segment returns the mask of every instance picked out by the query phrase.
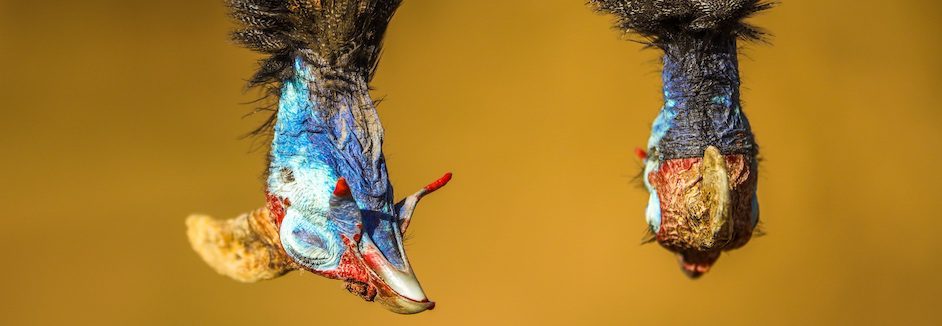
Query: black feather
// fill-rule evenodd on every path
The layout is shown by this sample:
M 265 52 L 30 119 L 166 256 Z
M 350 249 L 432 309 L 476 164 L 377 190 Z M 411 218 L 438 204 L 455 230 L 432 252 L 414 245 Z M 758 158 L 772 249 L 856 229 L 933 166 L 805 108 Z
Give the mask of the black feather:
M 636 33 L 650 40 L 653 45 L 662 46 L 666 43 L 687 42 L 691 35 L 730 35 L 749 40 L 760 39 L 764 33 L 758 28 L 742 21 L 756 13 L 771 8 L 775 3 L 758 0 L 590 0 L 589 4 L 599 12 L 616 16 L 616 26 L 622 30 Z
M 253 29 L 235 31 L 232 35 L 233 40 L 253 50 L 268 54 L 283 52 L 289 50 L 290 39 L 276 31 Z
M 261 86 L 268 84 L 276 84 L 291 77 L 292 73 L 291 64 L 291 58 L 290 51 L 286 51 L 274 54 L 259 62 L 259 68 L 250 80 L 249 85 L 250 87 Z
M 259 71 L 250 82 L 250 86 L 259 86 L 292 75 L 281 70 L 291 69 L 294 57 L 299 56 L 308 60 L 313 64 L 352 73 L 367 79 L 371 77 L 380 53 L 382 39 L 391 17 L 400 4 L 402 0 L 228 0 L 232 17 L 243 26 L 233 33 L 233 39 L 245 47 L 272 56 L 263 61 Z
M 226 0 L 231 16 L 240 26 L 231 36 L 238 44 L 269 56 L 259 62 L 259 68 L 248 82 L 248 86 L 265 88 L 265 94 L 277 96 L 284 81 L 294 76 L 294 58 L 302 58 L 315 67 L 319 67 L 326 71 L 322 77 L 327 78 L 325 84 L 342 86 L 357 80 L 368 82 L 372 77 L 381 51 L 381 43 L 387 27 L 401 0 Z M 274 120 L 270 119 L 252 134 L 259 134 L 267 132 Z

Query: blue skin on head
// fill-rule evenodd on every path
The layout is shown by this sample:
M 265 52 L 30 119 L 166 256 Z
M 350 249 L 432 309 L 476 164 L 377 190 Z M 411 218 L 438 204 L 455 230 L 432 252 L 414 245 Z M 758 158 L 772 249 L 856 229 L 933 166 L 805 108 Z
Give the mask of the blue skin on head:
M 341 235 L 351 238 L 358 232 L 357 224 L 362 223 L 364 236 L 369 236 L 391 264 L 401 269 L 404 264 L 400 250 L 401 236 L 394 208 L 392 188 L 389 182 L 385 162 L 380 149 L 381 143 L 361 144 L 357 134 L 365 131 L 356 126 L 353 110 L 362 110 L 361 101 L 370 101 L 367 94 L 340 96 L 337 101 L 320 104 L 310 88 L 316 83 L 311 68 L 300 59 L 295 59 L 295 77 L 284 82 L 281 95 L 271 150 L 268 183 L 269 194 L 291 200 L 281 227 L 281 238 L 286 251 L 295 260 L 309 268 L 317 270 L 329 270 L 337 267 L 345 250 Z M 346 179 L 357 204 L 338 207 L 331 212 L 330 203 L 335 186 L 341 176 Z M 364 146 L 374 152 L 364 153 Z

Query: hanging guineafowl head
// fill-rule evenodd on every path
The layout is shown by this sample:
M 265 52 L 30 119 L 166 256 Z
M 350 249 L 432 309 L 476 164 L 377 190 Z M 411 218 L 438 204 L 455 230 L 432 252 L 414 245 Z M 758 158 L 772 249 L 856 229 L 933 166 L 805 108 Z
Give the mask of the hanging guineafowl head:
M 649 194 L 646 218 L 654 240 L 677 255 L 682 272 L 695 279 L 709 270 L 723 251 L 739 248 L 750 240 L 759 222 L 759 206 L 757 197 L 758 149 L 749 123 L 740 104 L 740 83 L 737 53 L 737 40 L 758 40 L 764 33 L 741 20 L 771 7 L 771 3 L 753 0 L 592 0 L 588 3 L 600 12 L 615 15 L 617 29 L 641 36 L 647 44 L 663 51 L 663 106 L 654 122 L 646 150 L 638 150 L 639 157 L 644 161 L 643 180 Z
M 232 15 L 242 27 L 233 34 L 238 43 L 266 55 L 250 84 L 267 90 L 277 102 L 275 114 L 258 131 L 272 136 L 267 179 L 266 207 L 226 222 L 195 214 L 187 220 L 189 238 L 194 249 L 218 272 L 244 282 L 271 279 L 297 269 L 344 281 L 348 291 L 397 313 L 417 313 L 434 307 L 419 283 L 403 248 L 403 236 L 418 200 L 445 185 L 452 176 L 448 174 L 395 204 L 382 149 L 384 133 L 368 85 L 377 63 L 384 32 L 401 0 L 228 0 Z

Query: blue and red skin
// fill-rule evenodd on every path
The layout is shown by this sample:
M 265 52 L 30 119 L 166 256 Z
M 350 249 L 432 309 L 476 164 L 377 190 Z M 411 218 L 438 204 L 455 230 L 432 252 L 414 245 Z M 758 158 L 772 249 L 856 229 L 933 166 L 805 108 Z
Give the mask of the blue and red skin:
M 650 195 L 646 218 L 659 243 L 666 248 L 682 255 L 689 254 L 691 262 L 684 262 L 683 267 L 688 274 L 695 277 L 707 271 L 718 258 L 720 252 L 742 246 L 751 238 L 751 232 L 758 223 L 759 211 L 755 190 L 758 149 L 748 120 L 740 108 L 740 80 L 735 36 L 720 36 L 695 40 L 691 42 L 663 43 L 659 46 L 664 52 L 662 77 L 664 96 L 664 105 L 654 122 L 646 151 L 637 148 L 636 153 L 645 163 L 643 178 Z M 672 205 L 679 205 L 684 198 L 660 195 L 658 191 L 673 194 L 671 181 L 684 170 L 698 167 L 708 146 L 717 147 L 729 165 L 740 167 L 736 172 L 745 176 L 740 183 L 731 185 L 732 202 L 739 203 L 745 201 L 747 205 L 735 205 L 732 218 L 743 221 L 749 230 L 738 230 L 729 245 L 707 252 L 693 252 L 678 247 L 670 236 L 673 217 L 660 214 Z
M 347 289 L 369 301 L 373 300 L 379 290 L 384 290 L 391 293 L 396 292 L 387 286 L 383 289 L 377 289 L 374 285 L 384 283 L 365 263 L 366 259 L 359 251 L 357 245 L 363 234 L 357 231 L 350 239 L 346 234 L 340 236 L 344 245 L 344 250 L 336 267 L 328 269 L 307 269 L 310 271 L 321 276 L 333 279 L 344 280 L 348 282 Z M 279 229 L 285 214 L 285 209 L 290 206 L 290 201 L 267 193 L 267 208 Z M 339 178 L 333 193 L 336 198 L 347 198 L 352 197 L 351 191 L 344 178 Z M 358 230 L 363 226 L 357 224 Z
M 268 208 L 279 227 L 283 246 L 290 257 L 303 268 L 326 277 L 365 284 L 383 284 L 364 262 L 377 257 L 364 257 L 357 246 L 361 236 L 369 236 L 385 259 L 398 268 L 404 268 L 404 254 L 399 250 L 402 239 L 397 214 L 394 210 L 393 195 L 381 149 L 381 138 L 379 144 L 359 144 L 357 133 L 362 131 L 355 124 L 352 109 L 358 108 L 357 103 L 370 100 L 364 86 L 363 93 L 343 96 L 329 107 L 317 101 L 318 96 L 312 96 L 315 76 L 310 65 L 298 57 L 294 62 L 295 76 L 284 82 L 281 93 L 270 156 L 267 198 Z M 377 289 L 368 288 L 363 296 L 369 301 Z M 310 250 L 316 251 L 321 257 L 311 257 L 306 254 Z

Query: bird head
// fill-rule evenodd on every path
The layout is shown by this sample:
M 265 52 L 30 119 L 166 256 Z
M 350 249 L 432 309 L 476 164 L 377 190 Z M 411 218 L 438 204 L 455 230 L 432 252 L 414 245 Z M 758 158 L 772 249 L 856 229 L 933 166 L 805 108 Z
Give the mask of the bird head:
M 749 241 L 758 222 L 759 214 L 756 196 L 756 163 L 754 158 L 742 154 L 722 155 L 716 147 L 708 146 L 701 157 L 659 160 L 657 155 L 645 155 L 644 183 L 650 194 L 646 217 L 654 237 L 659 244 L 677 255 L 682 271 L 691 278 L 696 278 L 707 272 L 718 259 L 722 251 L 734 249 L 742 246 Z
M 288 192 L 286 197 L 268 194 L 268 208 L 272 213 L 278 226 L 282 246 L 289 257 L 301 267 L 321 276 L 345 281 L 347 290 L 365 300 L 379 303 L 391 311 L 404 314 L 411 314 L 433 309 L 436 304 L 427 298 L 410 265 L 402 245 L 402 235 L 407 227 L 416 204 L 421 197 L 447 184 L 451 177 L 450 173 L 394 206 L 398 209 L 394 215 L 362 209 L 355 199 L 353 191 L 345 178 L 338 178 L 333 187 L 323 199 L 324 205 L 318 205 L 318 199 L 298 197 L 300 201 L 292 201 L 289 196 L 301 194 Z

